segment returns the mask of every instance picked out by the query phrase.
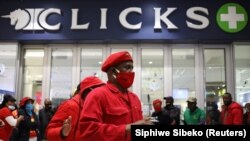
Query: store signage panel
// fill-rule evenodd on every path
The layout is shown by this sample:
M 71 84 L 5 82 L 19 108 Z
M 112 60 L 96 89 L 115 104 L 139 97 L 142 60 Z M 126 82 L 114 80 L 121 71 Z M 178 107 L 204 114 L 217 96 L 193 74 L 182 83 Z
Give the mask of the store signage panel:
M 248 40 L 250 36 L 249 11 L 250 4 L 243 0 L 229 2 L 225 0 L 219 1 L 214 0 L 210 1 L 177 0 L 173 1 L 169 0 L 160 0 L 156 1 L 150 0 L 136 0 L 120 1 L 108 0 L 110 1 L 100 0 L 83 1 L 79 0 L 70 1 L 62 0 L 39 1 L 25 0 L 14 0 L 10 1 L 0 2 L 0 40 L 89 40 L 176 40 L 235 40 Z

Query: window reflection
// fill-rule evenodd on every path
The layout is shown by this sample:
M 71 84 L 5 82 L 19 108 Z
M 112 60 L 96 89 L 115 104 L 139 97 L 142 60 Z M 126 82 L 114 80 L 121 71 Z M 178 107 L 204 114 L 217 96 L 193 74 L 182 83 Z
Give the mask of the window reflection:
M 184 111 L 187 105 L 186 100 L 187 100 L 189 96 L 195 96 L 195 62 L 194 49 L 172 49 L 172 60 L 173 64 L 172 68 L 173 84 L 173 96 L 175 104 L 175 105 L 179 105 L 181 106 L 181 110 Z
M 222 100 L 222 96 L 225 92 L 226 91 L 225 74 L 225 62 L 224 49 L 205 49 L 204 52 L 204 57 L 205 77 L 205 81 L 206 95 L 206 99 L 207 105 L 211 105 L 213 103 L 218 104 L 216 105 L 220 108 L 223 103 Z
M 159 98 L 159 99 L 163 99 L 164 93 L 163 85 L 164 81 L 163 68 L 164 61 L 163 54 L 163 49 L 142 49 L 141 64 L 141 96 L 143 104 L 148 105 L 152 104 L 152 101 Z M 148 107 L 149 109 L 151 108 L 149 107 Z
M 16 66 L 17 48 L 18 48 L 17 44 L 6 44 L 2 43 L 1 45 L 0 43 L 0 103 L 1 103 L 3 99 L 3 95 L 2 94 L 8 93 L 14 95 L 12 96 L 16 97 L 15 87 L 16 75 Z
M 103 56 L 102 49 L 84 49 L 83 47 L 81 54 L 81 79 L 85 78 L 87 76 L 94 75 L 100 78 L 103 78 L 103 74 L 100 68 L 103 62 Z
M 42 86 L 43 74 L 43 70 L 44 50 L 42 49 L 26 49 L 24 52 L 24 68 L 23 72 L 22 95 L 23 93 L 22 97 L 28 96 L 29 97 L 34 98 L 36 103 L 34 103 L 39 105 L 39 106 L 42 105 L 42 100 L 41 102 L 42 96 Z
M 72 88 L 72 49 L 60 49 L 54 48 L 52 51 L 51 74 L 51 78 L 50 97 L 52 97 L 53 103 L 54 104 L 56 105 L 60 103 L 65 100 L 70 98 L 70 96 Z
M 235 70 L 235 74 L 236 78 L 235 80 L 236 86 L 235 88 L 236 92 L 236 100 L 244 106 L 247 102 L 248 104 L 250 100 L 250 55 L 249 57 L 250 49 L 250 45 L 235 45 L 234 49 L 235 49 Z

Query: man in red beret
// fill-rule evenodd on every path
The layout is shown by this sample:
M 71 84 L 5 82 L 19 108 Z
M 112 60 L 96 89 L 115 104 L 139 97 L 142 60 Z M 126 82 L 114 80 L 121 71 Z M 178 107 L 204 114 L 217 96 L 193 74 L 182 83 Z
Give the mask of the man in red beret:
M 102 71 L 107 73 L 108 80 L 106 85 L 101 86 L 90 92 L 89 96 L 87 97 L 81 114 L 80 121 L 80 126 L 81 140 L 88 141 L 131 141 L 130 129 L 131 131 L 131 125 L 139 125 L 152 124 L 149 118 L 143 119 L 142 112 L 141 103 L 137 95 L 129 91 L 128 88 L 133 84 L 134 78 L 133 65 L 133 61 L 131 56 L 126 50 L 121 52 L 113 53 L 106 59 L 102 66 Z

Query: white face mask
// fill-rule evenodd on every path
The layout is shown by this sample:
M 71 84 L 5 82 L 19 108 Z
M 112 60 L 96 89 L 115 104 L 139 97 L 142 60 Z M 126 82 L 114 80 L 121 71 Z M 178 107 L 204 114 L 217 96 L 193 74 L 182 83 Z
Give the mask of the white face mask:
M 10 105 L 7 107 L 11 110 L 15 110 L 15 106 Z

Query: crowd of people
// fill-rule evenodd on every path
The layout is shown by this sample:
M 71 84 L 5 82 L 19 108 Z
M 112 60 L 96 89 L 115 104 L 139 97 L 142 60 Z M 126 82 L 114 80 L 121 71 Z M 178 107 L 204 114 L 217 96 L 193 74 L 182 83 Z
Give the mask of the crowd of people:
M 107 74 L 108 81 L 106 83 L 95 76 L 89 76 L 84 78 L 79 84 L 76 91 L 70 99 L 60 104 L 56 111 L 52 107 L 52 100 L 45 99 L 43 108 L 39 110 L 38 114 L 34 112 L 34 100 L 29 97 L 22 98 L 19 103 L 19 108 L 17 108 L 16 99 L 10 95 L 6 94 L 0 107 L 0 141 L 43 141 L 41 140 L 58 141 L 62 140 L 69 141 L 131 141 L 131 125 L 157 125 L 161 124 L 168 125 L 179 125 L 182 123 L 185 125 L 235 125 L 250 124 L 250 103 L 246 104 L 246 111 L 243 115 L 243 106 L 232 100 L 232 96 L 229 92 L 223 95 L 224 106 L 220 112 L 216 103 L 208 104 L 206 111 L 197 106 L 197 100 L 194 96 L 187 99 L 187 107 L 183 115 L 184 119 L 180 120 L 181 114 L 180 107 L 174 105 L 174 98 L 170 96 L 164 98 L 165 102 L 165 107 L 160 99 L 153 100 L 154 111 L 150 117 L 143 117 L 141 101 L 139 100 L 138 96 L 129 90 L 133 83 L 135 75 L 133 71 L 133 60 L 130 54 L 126 51 L 121 51 L 110 55 L 103 63 L 101 70 Z
M 183 117 L 183 125 L 237 125 L 250 124 L 250 103 L 246 103 L 245 106 L 245 111 L 244 113 L 244 108 L 238 103 L 232 100 L 232 96 L 231 93 L 225 93 L 222 98 L 223 100 L 224 105 L 222 105 L 222 107 L 221 112 L 218 108 L 217 103 L 208 103 L 206 110 L 202 109 L 197 106 L 197 99 L 194 97 L 189 97 L 186 102 L 187 102 L 187 107 L 184 112 Z M 166 106 L 162 109 L 161 106 L 162 101 L 158 99 L 154 100 L 153 104 L 155 112 L 153 112 L 152 117 L 157 117 L 158 120 L 156 124 L 180 125 L 180 109 L 179 109 L 173 105 L 173 97 L 167 97 L 166 100 Z M 170 102 L 167 101 L 172 101 L 170 105 Z M 173 107 L 171 108 L 166 108 L 168 107 Z
M 16 99 L 10 95 L 6 94 L 3 99 L 2 103 L 0 107 L 0 141 L 41 141 L 42 139 L 46 139 L 44 135 L 45 130 L 50 119 L 53 115 L 54 114 L 54 110 L 52 109 L 51 105 L 47 105 L 52 102 L 49 100 L 45 100 L 45 107 L 39 111 L 39 118 L 38 115 L 34 110 L 34 99 L 33 99 L 29 97 L 23 97 L 20 101 L 18 106 L 17 107 L 16 100 Z

